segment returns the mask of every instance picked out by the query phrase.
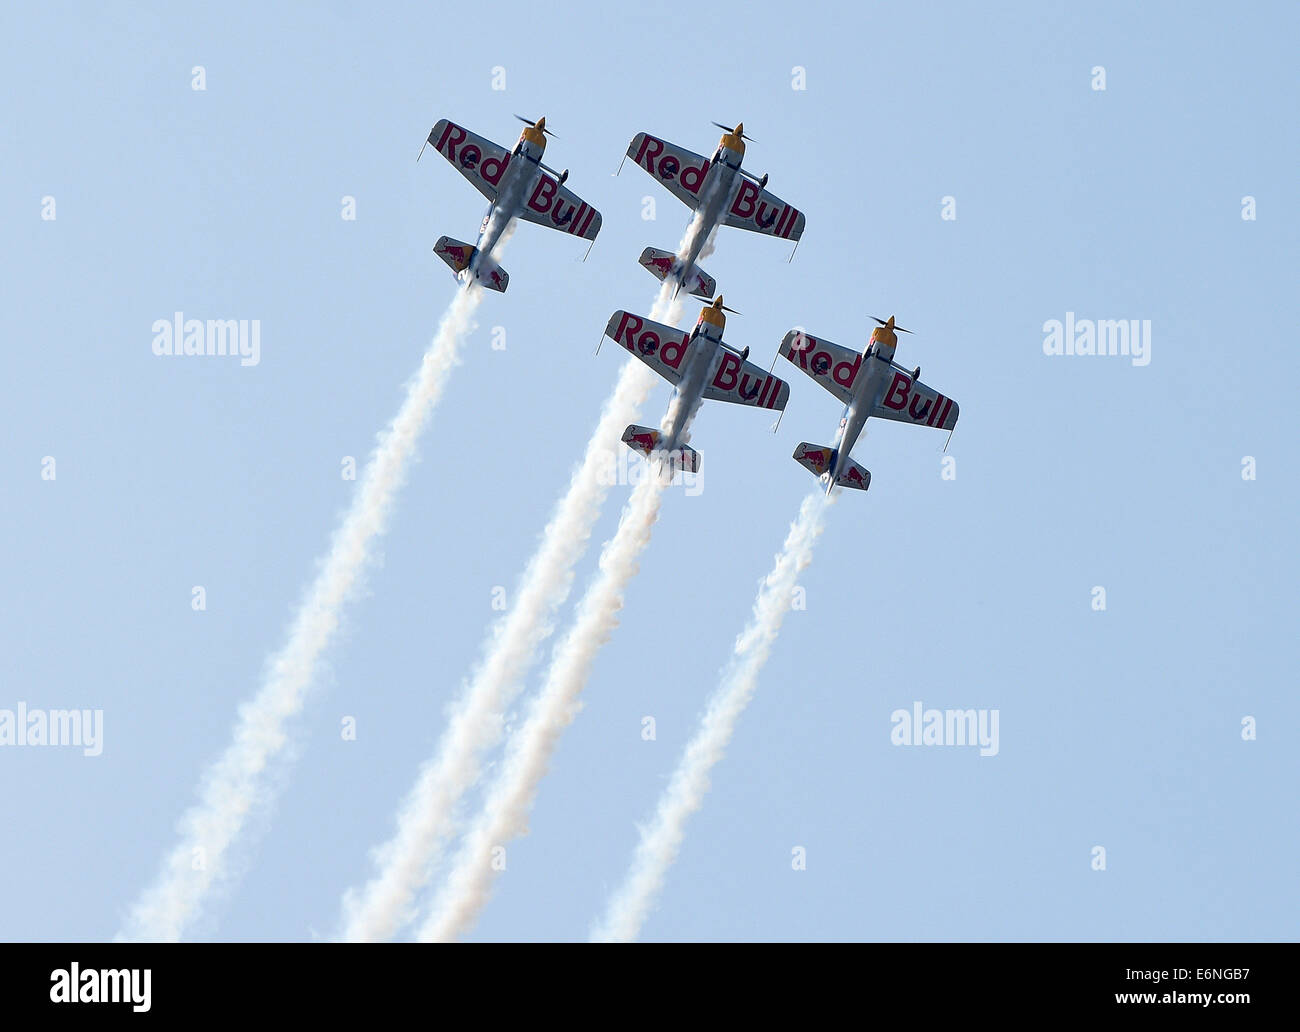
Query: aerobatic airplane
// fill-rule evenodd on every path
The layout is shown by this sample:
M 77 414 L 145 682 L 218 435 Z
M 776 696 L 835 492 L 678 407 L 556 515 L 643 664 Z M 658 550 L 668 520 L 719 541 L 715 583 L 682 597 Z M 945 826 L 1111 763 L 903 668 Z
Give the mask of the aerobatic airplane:
M 708 226 L 731 226 L 794 241 L 797 245 L 806 223 L 805 215 L 765 190 L 768 176 L 755 177 L 741 167 L 747 139 L 741 122 L 733 130 L 716 122 L 712 123 L 725 131 L 711 160 L 641 131 L 628 146 L 627 155 L 694 211 L 699 212 Z M 638 261 L 660 280 L 673 279 L 679 291 L 684 284 L 690 293 L 708 300 L 715 293 L 715 280 L 695 264 L 709 234 L 702 232 L 694 242 L 689 254 L 680 259 L 671 252 L 647 246 Z
M 513 151 L 509 151 L 443 118 L 433 127 L 427 139 L 490 202 L 475 246 L 443 235 L 433 248 L 458 279 L 466 271 L 485 288 L 505 292 L 509 276 L 492 259 L 492 253 L 512 219 L 519 218 L 593 241 L 601 229 L 602 215 L 564 186 L 569 170 L 557 173 L 541 162 L 550 133 L 543 118 L 534 122 L 516 115 L 526 124 Z
M 849 456 L 869 416 L 950 430 L 954 428 L 959 414 L 958 404 L 919 381 L 920 367 L 908 371 L 893 361 L 899 332 L 912 332 L 896 326 L 893 315 L 887 321 L 874 317 L 879 326 L 873 329 L 869 345 L 862 354 L 798 330 L 790 330 L 783 339 L 780 353 L 846 405 L 833 446 L 799 443 L 792 457 L 825 482 L 828 495 L 835 486 L 867 491 L 872 474 Z
M 748 361 L 749 348 L 736 349 L 722 341 L 725 319 L 723 300 L 720 296 L 703 309 L 693 330 L 689 332 L 617 310 L 606 325 L 605 334 L 674 385 L 688 411 L 702 400 L 717 400 L 783 412 L 789 396 L 789 384 Z M 680 425 L 667 436 L 658 429 L 629 425 L 621 437 L 624 444 L 648 457 L 659 451 L 675 469 L 698 473 L 701 455 L 680 441 L 685 426 Z

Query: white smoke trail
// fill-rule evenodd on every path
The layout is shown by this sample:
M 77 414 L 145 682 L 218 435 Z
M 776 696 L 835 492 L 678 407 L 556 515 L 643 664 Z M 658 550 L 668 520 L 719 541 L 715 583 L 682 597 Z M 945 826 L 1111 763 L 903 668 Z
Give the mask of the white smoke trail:
M 537 649 L 553 631 L 556 613 L 571 590 L 574 567 L 584 553 L 609 487 L 610 454 L 625 426 L 634 419 L 655 380 L 654 374 L 639 362 L 627 362 L 574 475 L 520 581 L 510 613 L 494 627 L 480 663 L 461 691 L 435 755 L 421 767 L 416 782 L 398 811 L 396 834 L 374 853 L 378 872 L 363 888 L 344 894 L 344 940 L 373 941 L 391 938 L 411 916 L 411 902 L 429 877 L 429 866 L 453 828 L 455 807 L 479 776 L 483 753 L 500 741 L 506 711 L 517 696 L 523 678 Z
M 463 795 L 479 778 L 484 754 L 501 740 L 506 711 L 517 698 L 537 650 L 554 631 L 556 615 L 571 591 L 574 567 L 582 557 L 608 491 L 610 461 L 625 427 L 636 420 L 640 407 L 657 379 L 652 371 L 629 357 L 575 473 L 519 583 L 511 613 L 494 628 L 481 662 L 461 692 L 434 757 L 423 766 L 396 817 L 396 834 L 373 853 L 378 873 L 360 889 L 344 893 L 342 938 L 351 942 L 389 939 L 411 918 L 414 899 L 430 878 L 432 863 L 455 828 L 455 811 Z M 652 320 L 674 323 L 681 317 L 686 295 L 673 296 L 673 282 L 662 285 L 650 314 Z M 710 230 L 698 214 L 690 223 L 677 252 L 685 255 L 699 235 Z
M 625 588 L 637 571 L 639 557 L 649 541 L 660 508 L 663 488 L 672 480 L 672 471 L 655 460 L 625 507 L 616 534 L 603 548 L 598 576 L 581 600 L 574 626 L 556 650 L 542 690 L 532 704 L 526 721 L 508 745 L 503 767 L 476 822 L 467 831 L 449 879 L 437 896 L 417 936 L 422 941 L 444 941 L 458 937 L 471 926 L 490 896 L 494 876 L 490 850 L 526 832 L 528 814 L 561 733 L 574 718 L 595 657 L 616 626 Z M 661 423 L 661 436 L 669 443 L 686 439 L 702 401 L 702 368 L 691 382 L 680 385 Z M 692 219 L 677 254 L 686 254 L 702 233 L 705 237 L 704 248 L 711 251 L 716 222 L 707 221 L 701 208 Z M 666 283 L 659 302 L 665 302 L 670 284 Z
M 450 876 L 417 936 L 422 941 L 443 941 L 456 938 L 471 926 L 490 895 L 495 873 L 490 852 L 527 831 L 528 813 L 562 732 L 575 717 L 595 656 L 617 624 L 625 587 L 638 570 L 638 558 L 648 542 L 660 509 L 663 489 L 672 472 L 655 464 L 634 490 L 621 518 L 618 530 L 602 551 L 599 574 L 580 602 L 574 627 L 557 648 L 543 687 L 531 705 L 526 720 L 508 744 L 502 768 L 479 817 L 467 832 Z
M 342 607 L 354 590 L 370 556 L 373 540 L 385 531 L 390 510 L 422 430 L 442 394 L 483 294 L 476 285 L 460 289 L 447 311 L 395 418 L 382 434 L 364 470 L 354 498 L 291 625 L 286 643 L 269 661 L 259 692 L 240 707 L 232 742 L 204 774 L 198 803 L 180 820 L 180 840 L 165 858 L 159 876 L 132 907 L 122 938 L 176 941 L 199 915 L 212 888 L 229 877 L 227 855 L 253 810 L 268 801 L 271 766 L 287 745 L 286 723 L 301 710 L 322 654 L 339 625 Z
M 819 491 L 805 498 L 772 569 L 762 581 L 751 620 L 737 640 L 733 657 L 704 715 L 695 736 L 688 745 L 648 827 L 643 827 L 633 862 L 621 887 L 611 896 L 601 923 L 592 933 L 592 941 L 630 941 L 636 939 L 680 849 L 688 818 L 701 807 L 709 787 L 709 773 L 723 756 L 739 718 L 756 690 L 758 678 L 789 609 L 798 574 L 810 563 L 815 543 L 822 530 L 829 499 Z

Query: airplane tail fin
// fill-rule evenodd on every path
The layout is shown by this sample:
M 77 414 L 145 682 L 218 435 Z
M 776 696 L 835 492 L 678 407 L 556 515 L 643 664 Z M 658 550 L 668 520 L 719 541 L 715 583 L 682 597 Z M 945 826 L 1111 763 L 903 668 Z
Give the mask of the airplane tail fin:
M 842 468 L 835 481 L 837 486 L 865 491 L 869 489 L 872 473 L 850 458 L 846 457 L 842 463 Z
M 676 254 L 653 247 L 646 247 L 637 261 L 661 281 L 678 275 L 680 264 Z M 683 283 L 679 284 L 687 287 L 689 293 L 707 299 L 713 298 L 716 287 L 716 281 L 696 265 L 689 278 Z
M 684 444 L 672 452 L 664 452 L 659 448 L 663 436 L 659 430 L 630 424 L 624 432 L 621 439 L 630 448 L 649 458 L 657 452 L 673 469 L 689 473 L 698 473 L 701 461 L 700 453 Z
M 793 458 L 816 476 L 825 480 L 828 494 L 832 486 L 837 486 L 865 491 L 870 487 L 871 473 L 846 455 L 840 463 L 840 471 L 832 484 L 829 479 L 829 472 L 835 451 L 832 447 L 801 442 L 793 451 Z
M 443 235 L 435 244 L 434 251 L 449 267 L 459 279 L 460 274 L 470 267 L 477 255 L 477 248 L 472 245 Z M 503 292 L 507 289 L 509 277 L 505 270 L 489 261 L 485 260 L 478 263 L 475 275 L 480 285 L 486 289 Z

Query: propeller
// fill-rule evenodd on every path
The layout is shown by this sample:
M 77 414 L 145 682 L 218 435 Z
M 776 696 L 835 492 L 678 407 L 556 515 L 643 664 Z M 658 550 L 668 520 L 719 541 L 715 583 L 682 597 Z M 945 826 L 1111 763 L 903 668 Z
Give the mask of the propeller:
M 727 312 L 734 314 L 743 314 L 724 304 L 720 304 L 722 298 L 720 297 L 715 299 L 706 299 L 707 304 L 711 306 L 718 307 Z
M 738 123 L 734 128 L 715 121 L 711 123 L 720 128 L 724 129 L 728 134 L 739 135 L 745 140 L 752 142 L 756 142 L 749 136 L 743 132 L 743 123 Z
M 875 321 L 882 326 L 888 326 L 889 322 L 873 315 L 872 317 Z M 911 333 L 914 332 L 896 325 L 891 328 L 896 332 Z
M 516 112 L 515 117 L 522 122 L 531 126 L 536 127 L 539 121 L 544 123 L 544 119 L 538 120 L 529 119 L 519 115 Z M 554 133 L 543 125 L 542 130 L 546 135 L 557 138 Z

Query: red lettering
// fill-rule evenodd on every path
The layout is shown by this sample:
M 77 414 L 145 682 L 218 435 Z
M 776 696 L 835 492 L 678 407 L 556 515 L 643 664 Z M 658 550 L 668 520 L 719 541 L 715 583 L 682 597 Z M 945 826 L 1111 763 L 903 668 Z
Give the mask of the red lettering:
M 679 368 L 683 357 L 686 353 L 689 335 L 684 335 L 680 340 L 674 339 L 664 344 L 660 356 L 662 362 L 667 366 L 675 370 Z
M 767 204 L 760 201 L 757 207 L 757 212 L 755 216 L 755 223 L 761 228 L 765 230 L 771 227 L 775 221 L 779 212 L 777 208 L 768 206 Z
M 552 212 L 551 217 L 553 224 L 567 232 L 574 232 L 573 220 L 578 208 L 571 201 L 565 211 L 563 199 L 557 201 Z
M 543 214 L 549 211 L 554 197 L 558 189 L 557 182 L 544 174 L 539 180 L 528 202 L 528 207 L 537 212 Z
M 464 147 L 461 151 L 459 161 L 463 168 L 467 169 L 472 171 L 478 163 L 481 157 L 481 150 L 476 146 L 471 144 Z
M 790 338 L 786 357 L 791 361 L 797 363 L 801 369 L 808 370 L 809 359 L 817 343 L 816 339 L 801 332 L 793 332 Z
M 900 412 L 905 408 L 910 391 L 911 381 L 905 374 L 896 371 L 889 390 L 883 402 L 885 406 Z
M 468 132 L 453 123 L 447 122 L 443 133 L 435 148 L 444 154 L 452 161 L 456 161 L 456 149 L 468 136 Z M 457 134 L 454 140 L 450 139 L 453 134 Z
M 500 158 L 490 157 L 482 162 L 479 172 L 481 178 L 492 185 L 498 185 L 503 173 L 512 158 L 507 154 Z
M 683 188 L 696 195 L 709 169 L 709 163 L 706 159 L 700 167 L 686 166 L 682 169 L 679 179 Z
M 836 383 L 849 390 L 854 382 L 862 361 L 862 355 L 858 354 L 852 362 L 843 361 L 835 365 L 832 376 Z
M 637 339 L 637 347 L 641 354 L 648 356 L 652 356 L 660 350 L 660 340 L 658 334 L 651 330 L 647 330 Z
M 724 352 L 712 385 L 720 390 L 729 391 L 736 387 L 738 378 L 737 374 L 741 367 L 741 360 L 735 355 L 729 352 Z
M 931 399 L 925 399 L 919 394 L 913 396 L 911 403 L 908 410 L 913 419 L 919 421 L 923 420 L 930 409 Z M 918 411 L 918 402 L 923 403 Z
M 634 335 L 640 331 L 643 325 L 643 320 L 623 310 L 619 325 L 612 335 L 613 339 L 631 352 L 634 348 Z
M 652 174 L 656 174 L 655 160 L 663 151 L 666 145 L 663 141 L 648 135 L 643 135 L 642 143 L 635 158 L 636 162 L 644 167 Z
M 734 215 L 742 219 L 752 218 L 755 212 L 755 202 L 760 194 L 758 187 L 747 179 L 742 179 L 740 186 L 730 211 Z
M 766 382 L 767 378 L 765 374 L 756 379 L 747 373 L 741 376 L 738 392 L 743 399 L 752 400 L 757 397 L 761 389 Z

